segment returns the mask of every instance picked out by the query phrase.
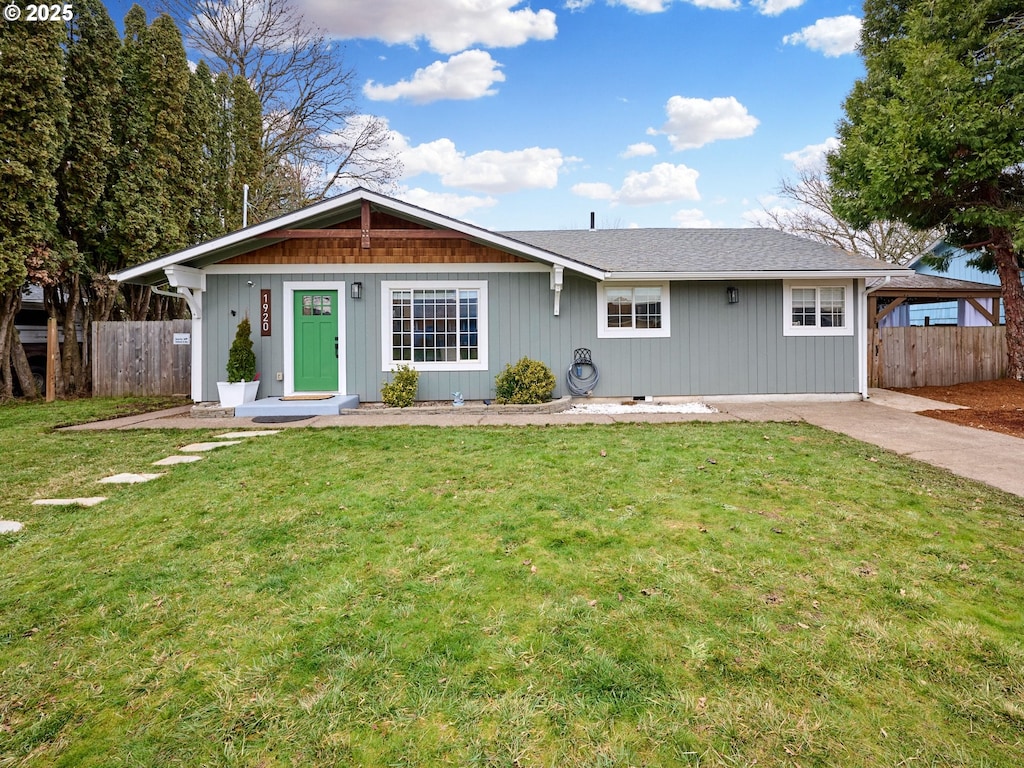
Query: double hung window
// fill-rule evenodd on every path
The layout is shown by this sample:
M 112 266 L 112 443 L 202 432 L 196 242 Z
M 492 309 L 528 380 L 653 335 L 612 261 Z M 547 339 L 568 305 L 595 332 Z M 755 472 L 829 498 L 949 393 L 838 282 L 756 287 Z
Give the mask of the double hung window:
M 628 337 L 666 337 L 670 335 L 669 318 L 669 284 L 604 285 L 598 284 L 598 337 L 603 338 Z
M 835 281 L 824 284 L 811 284 L 795 282 L 784 282 L 784 335 L 852 335 L 851 309 L 852 285 L 849 281 Z

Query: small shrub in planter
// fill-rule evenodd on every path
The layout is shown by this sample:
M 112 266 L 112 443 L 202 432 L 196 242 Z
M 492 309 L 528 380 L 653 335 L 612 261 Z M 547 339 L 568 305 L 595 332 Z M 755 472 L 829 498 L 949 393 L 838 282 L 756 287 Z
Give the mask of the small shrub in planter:
M 383 384 L 381 392 L 382 400 L 388 407 L 409 407 L 415 402 L 418 385 L 419 372 L 408 365 L 399 365 L 393 372 L 392 380 Z
M 499 404 L 539 404 L 550 400 L 556 384 L 555 377 L 547 365 L 542 362 L 523 357 L 517 363 L 506 365 L 505 369 L 496 377 L 496 399 Z
M 256 360 L 251 337 L 251 327 L 249 318 L 245 317 L 237 326 L 235 338 L 229 350 L 227 365 L 227 372 L 228 382 L 233 383 L 244 381 L 254 381 L 256 374 Z

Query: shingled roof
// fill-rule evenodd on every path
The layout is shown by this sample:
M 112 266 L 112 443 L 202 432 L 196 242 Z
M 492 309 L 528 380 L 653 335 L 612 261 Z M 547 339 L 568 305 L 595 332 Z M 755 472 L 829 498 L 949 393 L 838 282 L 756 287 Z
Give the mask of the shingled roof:
M 342 195 L 111 274 L 116 281 L 158 285 L 168 280 L 164 270 L 173 267 L 204 268 L 291 237 L 305 229 L 320 230 L 361 216 L 364 209 L 382 210 L 430 229 L 451 231 L 469 240 L 559 269 L 571 270 L 594 279 L 680 279 L 703 280 L 728 279 L 855 278 L 909 274 L 908 270 L 774 230 L 764 229 L 688 229 L 674 228 L 493 232 L 359 187 Z
M 690 276 L 727 274 L 824 272 L 855 273 L 902 274 L 905 270 L 892 264 L 856 255 L 776 230 L 751 228 L 737 229 L 700 229 L 655 228 L 637 229 L 530 231 L 502 232 L 504 236 L 613 273 L 655 273 Z

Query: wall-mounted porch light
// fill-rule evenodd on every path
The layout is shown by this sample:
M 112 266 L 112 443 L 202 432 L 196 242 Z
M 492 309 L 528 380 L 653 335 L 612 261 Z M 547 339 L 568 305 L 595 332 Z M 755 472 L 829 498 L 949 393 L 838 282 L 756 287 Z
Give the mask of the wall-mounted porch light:
M 737 287 L 731 286 L 726 288 L 727 300 L 729 304 L 735 304 L 739 303 L 739 291 Z
M 351 298 L 357 300 L 362 298 L 363 292 L 363 284 L 357 281 L 352 283 L 350 287 L 350 294 Z

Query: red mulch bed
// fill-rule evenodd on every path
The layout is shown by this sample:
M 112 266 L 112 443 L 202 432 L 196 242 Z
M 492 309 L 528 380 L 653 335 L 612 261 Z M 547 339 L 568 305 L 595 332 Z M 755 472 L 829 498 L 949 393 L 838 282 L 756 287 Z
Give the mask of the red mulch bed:
M 924 387 L 901 389 L 896 391 L 931 399 L 966 406 L 964 409 L 947 411 L 923 411 L 922 415 L 967 426 L 999 432 L 1018 437 L 1024 437 L 1024 382 L 1007 379 L 968 383 L 950 386 Z

